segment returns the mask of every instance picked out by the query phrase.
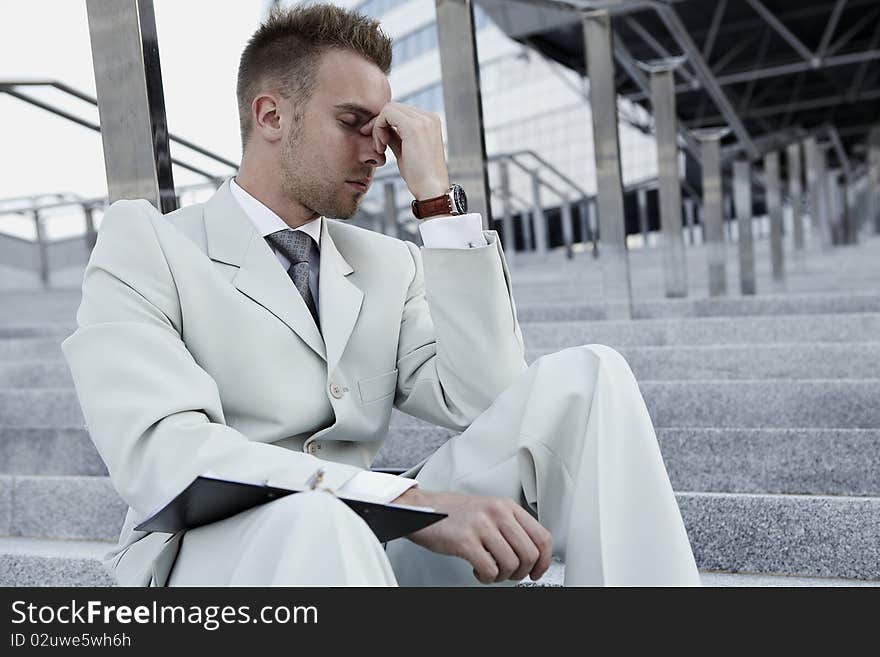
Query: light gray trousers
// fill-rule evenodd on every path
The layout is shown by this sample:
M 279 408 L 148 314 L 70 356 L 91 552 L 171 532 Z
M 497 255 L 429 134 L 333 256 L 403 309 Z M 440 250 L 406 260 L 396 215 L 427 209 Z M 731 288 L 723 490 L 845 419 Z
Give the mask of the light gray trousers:
M 413 473 L 421 488 L 512 498 L 530 510 L 553 535 L 553 554 L 566 562 L 565 586 L 700 586 L 700 580 L 682 519 L 663 462 L 651 421 L 631 369 L 615 350 L 597 344 L 566 349 L 538 359 L 464 432 L 446 442 Z M 345 505 L 325 492 L 292 495 L 225 520 L 186 533 L 168 583 L 172 586 L 208 584 L 362 586 L 479 586 L 470 563 L 460 558 L 433 553 L 403 538 L 389 542 L 386 553 L 364 522 Z M 493 586 L 515 585 L 511 580 Z

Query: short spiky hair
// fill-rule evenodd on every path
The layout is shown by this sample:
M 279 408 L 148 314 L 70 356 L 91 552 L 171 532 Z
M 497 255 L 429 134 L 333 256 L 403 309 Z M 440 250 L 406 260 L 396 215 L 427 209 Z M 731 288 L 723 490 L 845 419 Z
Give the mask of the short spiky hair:
M 286 99 L 292 99 L 298 116 L 314 90 L 321 55 L 329 48 L 349 49 L 376 64 L 386 75 L 390 72 L 392 60 L 392 40 L 380 29 L 379 22 L 364 15 L 329 4 L 316 4 L 282 9 L 276 7 L 251 37 L 241 56 L 237 82 L 237 94 L 243 150 L 252 129 L 251 107 L 254 97 L 267 87 L 276 90 Z

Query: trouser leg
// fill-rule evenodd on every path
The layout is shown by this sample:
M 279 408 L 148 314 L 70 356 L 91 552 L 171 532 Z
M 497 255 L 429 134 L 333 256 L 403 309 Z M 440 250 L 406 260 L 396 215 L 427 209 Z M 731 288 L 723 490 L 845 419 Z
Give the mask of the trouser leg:
M 423 466 L 416 477 L 422 488 L 511 498 L 530 509 L 553 536 L 553 554 L 566 561 L 565 585 L 699 585 L 699 577 L 682 519 L 663 463 L 652 424 L 636 382 L 625 360 L 615 350 L 597 344 L 566 349 L 538 359 L 463 433 L 444 444 Z M 479 585 L 468 562 L 459 558 L 435 554 L 403 538 L 389 543 L 386 550 L 400 585 Z
M 396 579 L 382 546 L 363 519 L 332 494 L 321 491 L 309 491 L 290 495 L 219 521 L 185 532 L 167 586 L 397 586 Z

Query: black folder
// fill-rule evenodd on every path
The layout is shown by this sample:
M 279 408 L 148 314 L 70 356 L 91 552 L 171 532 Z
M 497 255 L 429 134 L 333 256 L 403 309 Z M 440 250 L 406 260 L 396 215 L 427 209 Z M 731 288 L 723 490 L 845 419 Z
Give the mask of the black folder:
M 194 528 L 230 517 L 240 512 L 285 496 L 298 493 L 302 491 L 261 484 L 223 479 L 210 475 L 200 475 L 171 501 L 134 528 L 138 531 L 173 533 Z M 383 543 L 411 533 L 445 518 L 446 514 L 422 507 L 393 504 L 385 504 L 344 497 L 343 493 L 336 495 L 362 518 Z

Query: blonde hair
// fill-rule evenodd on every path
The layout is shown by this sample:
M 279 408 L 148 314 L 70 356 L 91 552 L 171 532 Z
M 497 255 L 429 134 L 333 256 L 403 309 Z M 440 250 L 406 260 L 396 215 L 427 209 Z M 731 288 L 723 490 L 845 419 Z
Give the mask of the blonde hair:
M 252 129 L 251 107 L 254 97 L 267 87 L 275 89 L 282 97 L 293 101 L 296 121 L 300 120 L 302 109 L 310 97 L 316 84 L 321 55 L 328 49 L 337 48 L 352 51 L 372 62 L 387 75 L 391 71 L 392 57 L 392 41 L 381 28 L 378 21 L 359 13 L 330 4 L 315 4 L 285 8 L 275 7 L 249 40 L 241 56 L 237 81 L 237 94 L 242 144 L 244 149 Z

